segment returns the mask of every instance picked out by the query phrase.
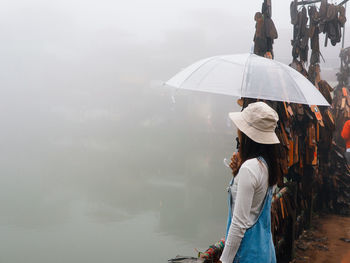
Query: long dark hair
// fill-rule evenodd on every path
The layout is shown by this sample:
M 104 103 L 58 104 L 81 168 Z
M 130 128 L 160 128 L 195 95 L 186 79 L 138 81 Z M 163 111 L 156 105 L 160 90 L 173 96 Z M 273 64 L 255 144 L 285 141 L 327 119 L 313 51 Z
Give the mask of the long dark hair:
M 270 187 L 277 183 L 277 174 L 278 176 L 277 168 L 278 170 L 277 163 L 277 150 L 278 144 L 261 144 L 254 141 L 241 131 L 237 131 L 241 133 L 241 139 L 239 147 L 240 156 L 242 161 L 241 164 L 247 160 L 259 157 L 259 156 L 263 157 L 267 164 L 268 168 L 268 173 L 269 177 L 268 181 Z

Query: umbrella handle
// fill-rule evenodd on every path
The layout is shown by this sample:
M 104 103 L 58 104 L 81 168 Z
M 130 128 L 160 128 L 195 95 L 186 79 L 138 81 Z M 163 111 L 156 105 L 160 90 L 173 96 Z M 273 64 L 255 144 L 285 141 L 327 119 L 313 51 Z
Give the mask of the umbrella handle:
M 226 167 L 231 169 L 230 166 L 230 162 L 228 158 L 227 160 L 226 156 L 223 160 L 223 163 Z

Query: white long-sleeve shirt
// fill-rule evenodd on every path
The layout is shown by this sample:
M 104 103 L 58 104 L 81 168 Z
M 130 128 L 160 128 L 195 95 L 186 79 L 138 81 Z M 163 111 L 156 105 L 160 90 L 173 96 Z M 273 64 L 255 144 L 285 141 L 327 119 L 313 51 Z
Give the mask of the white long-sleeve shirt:
M 226 240 L 224 249 L 220 259 L 224 263 L 232 263 L 240 245 L 242 239 L 247 229 L 254 225 L 257 220 L 262 208 L 263 202 L 267 192 L 268 186 L 268 170 L 266 164 L 256 158 L 245 161 L 242 165 L 238 173 L 234 180 L 234 183 L 231 187 L 232 200 L 235 200 L 231 224 L 229 230 Z

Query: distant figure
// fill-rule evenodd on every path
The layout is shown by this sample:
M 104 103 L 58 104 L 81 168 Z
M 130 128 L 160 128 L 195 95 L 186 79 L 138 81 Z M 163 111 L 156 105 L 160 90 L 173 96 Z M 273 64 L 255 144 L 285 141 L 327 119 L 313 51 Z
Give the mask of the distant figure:
M 346 144 L 346 149 L 345 156 L 348 164 L 350 164 L 350 120 L 347 120 L 344 125 L 341 134 L 342 138 L 345 140 Z

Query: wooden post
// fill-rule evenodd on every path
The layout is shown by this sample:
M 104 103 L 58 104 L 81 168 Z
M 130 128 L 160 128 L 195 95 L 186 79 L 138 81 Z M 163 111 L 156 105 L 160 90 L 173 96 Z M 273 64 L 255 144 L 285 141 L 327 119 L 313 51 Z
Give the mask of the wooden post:
M 293 212 L 291 216 L 292 221 L 291 230 L 291 243 L 290 247 L 291 251 L 291 256 L 290 260 L 293 260 L 291 259 L 295 258 L 295 251 L 296 245 L 295 247 L 296 231 L 296 224 L 297 212 L 296 208 L 297 198 L 297 185 L 296 183 L 292 183 L 289 187 L 291 191 L 293 198 L 293 202 L 295 206 L 295 209 L 293 209 Z
M 343 31 L 342 42 L 342 50 L 344 47 L 345 34 L 345 30 L 346 22 L 343 27 Z M 346 2 L 345 5 L 345 13 L 346 15 L 347 4 Z

